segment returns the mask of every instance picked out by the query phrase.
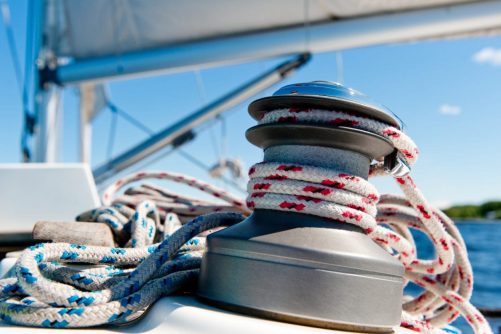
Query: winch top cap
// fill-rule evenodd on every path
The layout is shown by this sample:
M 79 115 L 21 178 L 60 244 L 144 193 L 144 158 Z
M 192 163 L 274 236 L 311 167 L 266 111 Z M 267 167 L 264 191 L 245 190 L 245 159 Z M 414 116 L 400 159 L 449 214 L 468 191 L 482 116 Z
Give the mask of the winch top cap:
M 401 129 L 401 124 L 397 117 L 387 108 L 376 102 L 366 95 L 354 89 L 347 87 L 335 82 L 323 81 L 314 81 L 307 83 L 300 83 L 288 85 L 280 88 L 271 96 L 262 98 L 254 101 L 250 104 L 248 109 L 251 116 L 257 120 L 261 119 L 264 113 L 271 110 L 284 108 L 297 107 L 320 108 L 318 109 L 345 111 L 355 112 L 386 123 Z

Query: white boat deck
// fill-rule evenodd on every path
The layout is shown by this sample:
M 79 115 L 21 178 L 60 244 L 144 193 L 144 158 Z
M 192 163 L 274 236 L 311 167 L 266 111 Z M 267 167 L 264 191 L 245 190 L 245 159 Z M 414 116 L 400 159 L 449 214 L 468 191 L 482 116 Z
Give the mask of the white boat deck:
M 128 326 L 93 329 L 60 329 L 17 327 L 0 322 L 0 333 L 18 334 L 25 333 L 55 333 L 70 332 L 74 333 L 91 332 L 96 334 L 113 333 L 142 333 L 197 334 L 201 333 L 212 334 L 257 334 L 261 333 L 288 334 L 312 334 L 319 333 L 340 334 L 345 332 L 297 325 L 261 319 L 223 311 L 198 302 L 194 297 L 164 297 L 155 303 L 150 310 L 140 321 Z M 400 334 L 413 333 L 407 329 L 399 328 L 394 332 Z
M 270 334 L 318 334 L 341 334 L 354 333 L 298 325 L 257 318 L 229 312 L 209 306 L 198 301 L 195 297 L 185 296 L 178 296 L 174 297 L 163 297 L 154 304 L 144 317 L 128 326 L 112 326 L 89 329 L 59 329 L 43 328 L 21 327 L 10 325 L 0 320 L 0 333 L 4 334 L 51 333 L 61 334 L 62 332 L 103 334 L 112 333 L 189 334 L 201 333 L 210 334 Z M 0 261 L 0 278 L 14 265 L 16 259 L 12 257 Z M 395 328 L 395 334 L 410 334 L 415 332 L 402 328 Z

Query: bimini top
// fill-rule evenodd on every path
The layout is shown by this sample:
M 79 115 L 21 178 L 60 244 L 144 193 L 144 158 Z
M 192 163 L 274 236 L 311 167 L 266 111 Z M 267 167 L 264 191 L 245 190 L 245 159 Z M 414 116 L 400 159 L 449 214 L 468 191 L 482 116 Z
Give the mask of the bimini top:
M 401 129 L 401 123 L 397 117 L 386 107 L 374 101 L 366 95 L 356 90 L 344 86 L 338 83 L 326 81 L 314 81 L 307 83 L 301 83 L 284 86 L 278 90 L 271 96 L 259 99 L 252 102 L 249 106 L 249 112 L 252 117 L 257 120 L 261 119 L 264 113 L 271 110 L 283 108 L 296 107 L 303 107 L 355 112 L 392 125 Z

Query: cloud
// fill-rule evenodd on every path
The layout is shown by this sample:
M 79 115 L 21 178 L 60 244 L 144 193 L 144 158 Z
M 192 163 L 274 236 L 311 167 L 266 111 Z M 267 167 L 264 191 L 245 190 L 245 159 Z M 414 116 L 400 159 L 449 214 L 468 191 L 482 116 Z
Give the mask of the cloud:
M 454 116 L 460 114 L 461 112 L 461 108 L 458 106 L 448 104 L 444 104 L 439 107 L 439 113 L 446 115 L 450 115 Z
M 485 47 L 474 54 L 472 58 L 474 62 L 482 64 L 486 64 L 494 66 L 501 66 L 501 48 Z
M 439 200 L 432 201 L 432 205 L 437 208 L 442 210 L 448 208 L 452 206 L 454 204 L 449 200 L 443 200 L 439 199 Z

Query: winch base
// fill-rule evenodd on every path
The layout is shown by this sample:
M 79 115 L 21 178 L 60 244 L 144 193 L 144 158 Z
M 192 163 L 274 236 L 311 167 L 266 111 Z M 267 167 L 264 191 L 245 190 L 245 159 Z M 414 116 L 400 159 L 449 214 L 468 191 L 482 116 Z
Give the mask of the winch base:
M 200 274 L 198 295 L 204 299 L 223 308 L 261 317 L 318 327 L 378 333 L 390 331 L 400 323 L 403 282 L 403 269 L 400 263 L 376 244 L 357 227 L 313 216 L 268 210 L 257 210 L 243 222 L 209 236 Z

